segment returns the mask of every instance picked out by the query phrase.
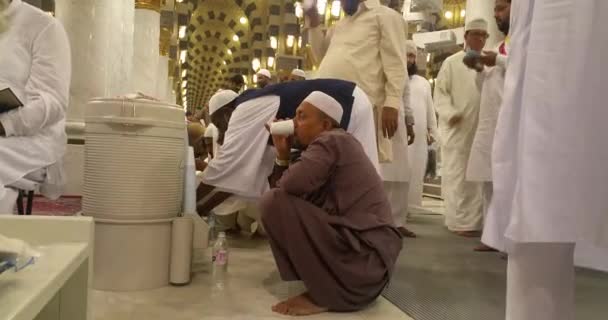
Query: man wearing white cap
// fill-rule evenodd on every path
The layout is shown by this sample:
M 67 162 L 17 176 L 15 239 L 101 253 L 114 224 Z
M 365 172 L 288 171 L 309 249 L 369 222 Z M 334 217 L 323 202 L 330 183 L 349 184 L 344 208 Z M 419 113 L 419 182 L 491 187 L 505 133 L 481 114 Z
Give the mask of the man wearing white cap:
M 461 51 L 451 56 L 444 61 L 436 81 L 435 96 L 435 106 L 439 116 L 439 126 L 441 141 L 442 164 L 441 165 L 442 193 L 445 203 L 445 223 L 448 229 L 462 236 L 469 237 L 478 236 L 482 228 L 481 191 L 481 183 L 466 181 L 466 170 L 475 133 L 477 128 L 480 103 L 480 91 L 476 84 L 476 72 L 468 68 L 463 62 L 466 55 L 470 55 L 469 51 L 476 52 L 481 52 L 488 36 L 487 31 L 487 22 L 482 19 L 474 19 L 465 26 L 465 51 Z
M 382 181 L 360 142 L 340 128 L 343 110 L 341 104 L 330 96 L 320 91 L 313 91 L 298 107 L 294 121 L 295 127 L 295 138 L 299 144 L 306 147 L 298 160 L 291 161 L 292 138 L 274 133 L 272 137 L 277 157 L 270 180 L 272 189 L 263 196 L 260 203 L 262 218 L 281 277 L 285 281 L 303 281 L 307 292 L 283 301 L 272 307 L 275 312 L 291 316 L 308 315 L 327 311 L 344 312 L 357 311 L 367 306 L 377 298 L 387 284 L 402 246 L 401 234 L 394 225 L 388 200 L 385 194 Z
M 290 76 L 289 81 L 297 81 L 306 80 L 306 74 L 303 70 L 299 69 L 293 69 Z
M 199 198 L 204 198 L 217 187 L 219 192 L 207 204 L 209 210 L 232 194 L 251 199 L 258 199 L 269 187 L 267 178 L 271 172 L 276 155 L 274 149 L 268 143 L 270 134 L 264 127 L 274 119 L 293 119 L 297 108 L 312 91 L 322 91 L 340 103 L 344 112 L 340 123 L 341 127 L 354 136 L 362 145 L 374 167 L 379 168 L 376 148 L 374 122 L 371 104 L 365 93 L 352 82 L 332 79 L 319 79 L 282 83 L 269 86 L 264 89 L 248 91 L 239 96 L 231 91 L 221 91 L 212 97 L 209 104 L 210 119 L 219 131 L 218 141 L 221 145 L 215 157 L 209 164 L 204 174 L 203 184 L 199 189 Z
M 4 90 L 0 110 L 0 214 L 11 213 L 18 192 L 10 186 L 24 178 L 41 183 L 41 192 L 52 199 L 61 195 L 64 176 L 61 161 L 65 153 L 67 139 L 65 131 L 66 110 L 68 106 L 71 71 L 70 48 L 68 38 L 63 27 L 59 21 L 40 10 L 20 0 L 13 0 L 0 15 L 5 21 L 0 23 L 8 24 L 8 28 L 0 37 L 0 47 L 3 51 L 0 55 L 0 90 Z M 4 105 L 10 95 L 21 102 Z
M 432 144 L 437 134 L 437 126 L 436 115 L 433 103 L 431 86 L 428 80 L 418 75 L 417 58 L 417 45 L 411 40 L 407 40 L 407 61 L 410 89 L 409 104 L 413 110 L 413 114 L 416 121 L 414 126 L 416 139 L 410 147 L 408 154 L 411 171 L 410 182 L 408 197 L 408 203 L 410 207 L 422 208 L 422 201 L 423 185 L 427 162 L 429 144 Z
M 265 88 L 267 86 L 271 83 L 272 77 L 272 76 L 269 70 L 265 69 L 261 69 L 256 73 L 257 79 L 257 86 L 261 89 Z

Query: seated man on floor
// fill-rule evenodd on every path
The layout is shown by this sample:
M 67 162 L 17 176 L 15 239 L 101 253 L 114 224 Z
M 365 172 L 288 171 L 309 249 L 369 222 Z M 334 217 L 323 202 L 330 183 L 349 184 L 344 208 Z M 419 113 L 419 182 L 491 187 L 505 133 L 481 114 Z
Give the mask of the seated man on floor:
M 211 122 L 217 127 L 219 148 L 213 159 L 204 172 L 203 183 L 198 189 L 197 197 L 203 205 L 198 207 L 200 215 L 209 212 L 232 194 L 246 199 L 257 200 L 269 189 L 267 178 L 271 173 L 275 157 L 275 152 L 269 142 L 270 133 L 264 127 L 275 118 L 293 118 L 300 103 L 313 91 L 321 91 L 331 96 L 340 103 L 345 113 L 339 124 L 362 144 L 365 152 L 375 169 L 379 168 L 373 112 L 371 104 L 365 93 L 352 82 L 330 79 L 318 79 L 277 84 L 261 89 L 248 91 L 239 96 L 235 92 L 227 90 L 218 92 L 210 99 L 209 108 Z
M 357 139 L 340 128 L 339 123 L 343 111 L 339 103 L 329 96 L 320 92 L 314 92 L 298 107 L 295 119 L 295 138 L 298 143 L 306 147 L 298 160 L 290 162 L 290 150 L 292 146 L 292 137 L 272 135 L 277 154 L 273 172 L 269 179 L 273 189 L 263 196 L 261 202 L 262 218 L 281 277 L 286 281 L 302 280 L 307 288 L 306 293 L 289 299 L 274 306 L 273 311 L 288 315 L 306 315 L 329 311 L 345 312 L 359 310 L 367 306 L 377 298 L 390 280 L 393 268 L 402 246 L 402 236 L 393 223 L 390 206 L 380 177 Z
M 0 214 L 12 213 L 17 195 L 15 183 L 25 179 L 39 183 L 43 195 L 53 198 L 60 196 L 63 183 L 63 169 L 60 163 L 66 149 L 67 137 L 65 131 L 66 110 L 68 105 L 71 71 L 70 48 L 67 36 L 63 27 L 54 17 L 20 0 L 12 0 L 5 12 L 0 13 L 9 23 L 9 29 L 0 35 L 0 46 L 2 50 L 0 62 L 0 90 L 12 91 L 24 106 L 15 108 L 16 104 L 7 105 L 0 102 Z

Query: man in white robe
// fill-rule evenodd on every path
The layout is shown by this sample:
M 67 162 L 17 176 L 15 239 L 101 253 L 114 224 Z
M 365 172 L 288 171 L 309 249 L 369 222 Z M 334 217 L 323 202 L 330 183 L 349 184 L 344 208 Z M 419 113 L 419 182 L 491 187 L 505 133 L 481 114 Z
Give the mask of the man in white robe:
M 293 112 L 304 98 L 313 91 L 324 91 L 331 95 L 336 94 L 335 98 L 345 104 L 351 111 L 345 113 L 343 122 L 347 124 L 347 132 L 352 134 L 361 144 L 375 167 L 379 170 L 373 111 L 367 95 L 352 82 L 333 79 L 318 79 L 277 84 L 261 89 L 247 92 L 238 97 L 234 92 L 218 92 L 210 101 L 210 113 L 212 121 L 219 131 L 219 141 L 221 145 L 217 153 L 205 171 L 202 184 L 198 191 L 198 199 L 204 199 L 215 190 L 220 192 L 214 194 L 206 203 L 204 209 L 211 210 L 233 194 L 242 198 L 253 200 L 258 199 L 269 188 L 268 177 L 272 171 L 275 154 L 274 148 L 268 144 L 270 134 L 264 127 L 274 119 Z M 282 100 L 281 95 L 286 96 Z
M 480 92 L 475 83 L 476 72 L 466 67 L 463 62 L 466 52 L 461 50 L 444 61 L 436 81 L 435 96 L 435 106 L 439 116 L 439 126 L 441 141 L 441 165 L 442 193 L 445 204 L 445 224 L 449 230 L 462 236 L 471 237 L 479 236 L 479 232 L 482 228 L 481 195 L 481 185 L 476 182 L 470 182 L 465 179 L 466 168 L 477 125 L 480 102 Z M 488 36 L 487 31 L 487 22 L 482 19 L 474 19 L 465 26 L 465 35 L 466 49 L 481 52 Z
M 507 293 L 506 320 L 575 320 L 574 303 L 574 245 L 603 247 L 603 253 L 608 252 L 608 171 L 605 166 L 608 161 L 608 128 L 605 124 L 608 114 L 605 101 L 608 88 L 605 79 L 608 69 L 605 59 L 608 43 L 603 26 L 608 18 L 608 2 L 604 0 L 513 0 L 509 57 L 503 100 L 494 141 L 492 161 L 494 193 L 487 219 L 506 221 L 506 230 L 498 224 L 487 223 L 484 230 L 483 241 L 488 245 L 508 252 Z
M 502 41 L 495 51 L 486 51 L 480 59 L 471 59 L 467 61 L 469 67 L 473 69 L 478 62 L 484 64 L 484 70 L 477 74 L 477 83 L 481 93 L 481 101 L 479 115 L 479 121 L 472 147 L 467 169 L 466 177 L 468 181 L 478 182 L 482 183 L 482 202 L 484 225 L 492 196 L 493 185 L 492 183 L 491 160 L 492 148 L 495 131 L 501 105 L 504 86 L 504 78 L 506 70 L 507 50 L 507 41 Z M 506 37 L 509 33 L 510 13 L 511 0 L 497 0 L 495 6 L 495 17 L 498 28 Z M 485 252 L 496 251 L 492 248 L 482 244 L 474 250 L 476 251 Z
M 0 210 L 9 214 L 18 195 L 11 185 L 23 178 L 34 173 L 41 173 L 37 179 L 42 178 L 41 192 L 48 197 L 55 198 L 61 194 L 61 187 L 65 180 L 60 162 L 66 149 L 65 120 L 69 94 L 71 70 L 70 48 L 66 32 L 58 21 L 44 12 L 20 0 L 13 0 L 4 13 L 9 23 L 9 29 L 0 35 L 0 90 L 10 88 L 25 106 L 0 114 Z
M 416 62 L 417 58 L 417 49 L 416 45 L 413 41 L 409 40 L 407 44 L 407 58 L 409 79 L 410 97 L 410 105 L 413 111 L 413 116 L 415 120 L 414 130 L 417 138 L 411 146 L 408 154 L 411 171 L 410 184 L 408 197 L 409 207 L 422 208 L 422 199 L 424 179 L 427 165 L 428 151 L 429 145 L 436 139 L 437 133 L 437 124 L 436 115 L 433 103 L 431 86 L 427 80 L 417 74 L 418 70 Z

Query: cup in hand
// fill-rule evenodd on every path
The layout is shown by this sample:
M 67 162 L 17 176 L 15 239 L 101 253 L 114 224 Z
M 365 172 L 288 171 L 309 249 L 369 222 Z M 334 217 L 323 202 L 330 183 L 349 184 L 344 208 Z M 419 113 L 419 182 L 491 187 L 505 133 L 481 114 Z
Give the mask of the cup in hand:
M 283 136 L 288 136 L 293 135 L 295 129 L 293 120 L 284 120 L 286 121 L 281 121 L 275 122 L 270 125 L 270 132 L 272 135 Z

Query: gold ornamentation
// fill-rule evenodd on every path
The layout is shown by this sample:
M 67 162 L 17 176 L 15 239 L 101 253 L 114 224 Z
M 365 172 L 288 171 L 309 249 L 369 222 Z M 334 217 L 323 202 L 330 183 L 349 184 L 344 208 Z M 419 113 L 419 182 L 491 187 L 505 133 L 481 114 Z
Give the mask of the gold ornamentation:
M 172 33 L 171 32 L 168 28 L 163 27 L 160 31 L 159 47 L 159 51 L 161 56 L 168 56 L 169 54 Z
M 161 8 L 161 0 L 135 0 L 135 8 L 138 9 L 143 9 L 152 10 L 158 12 L 160 12 Z

